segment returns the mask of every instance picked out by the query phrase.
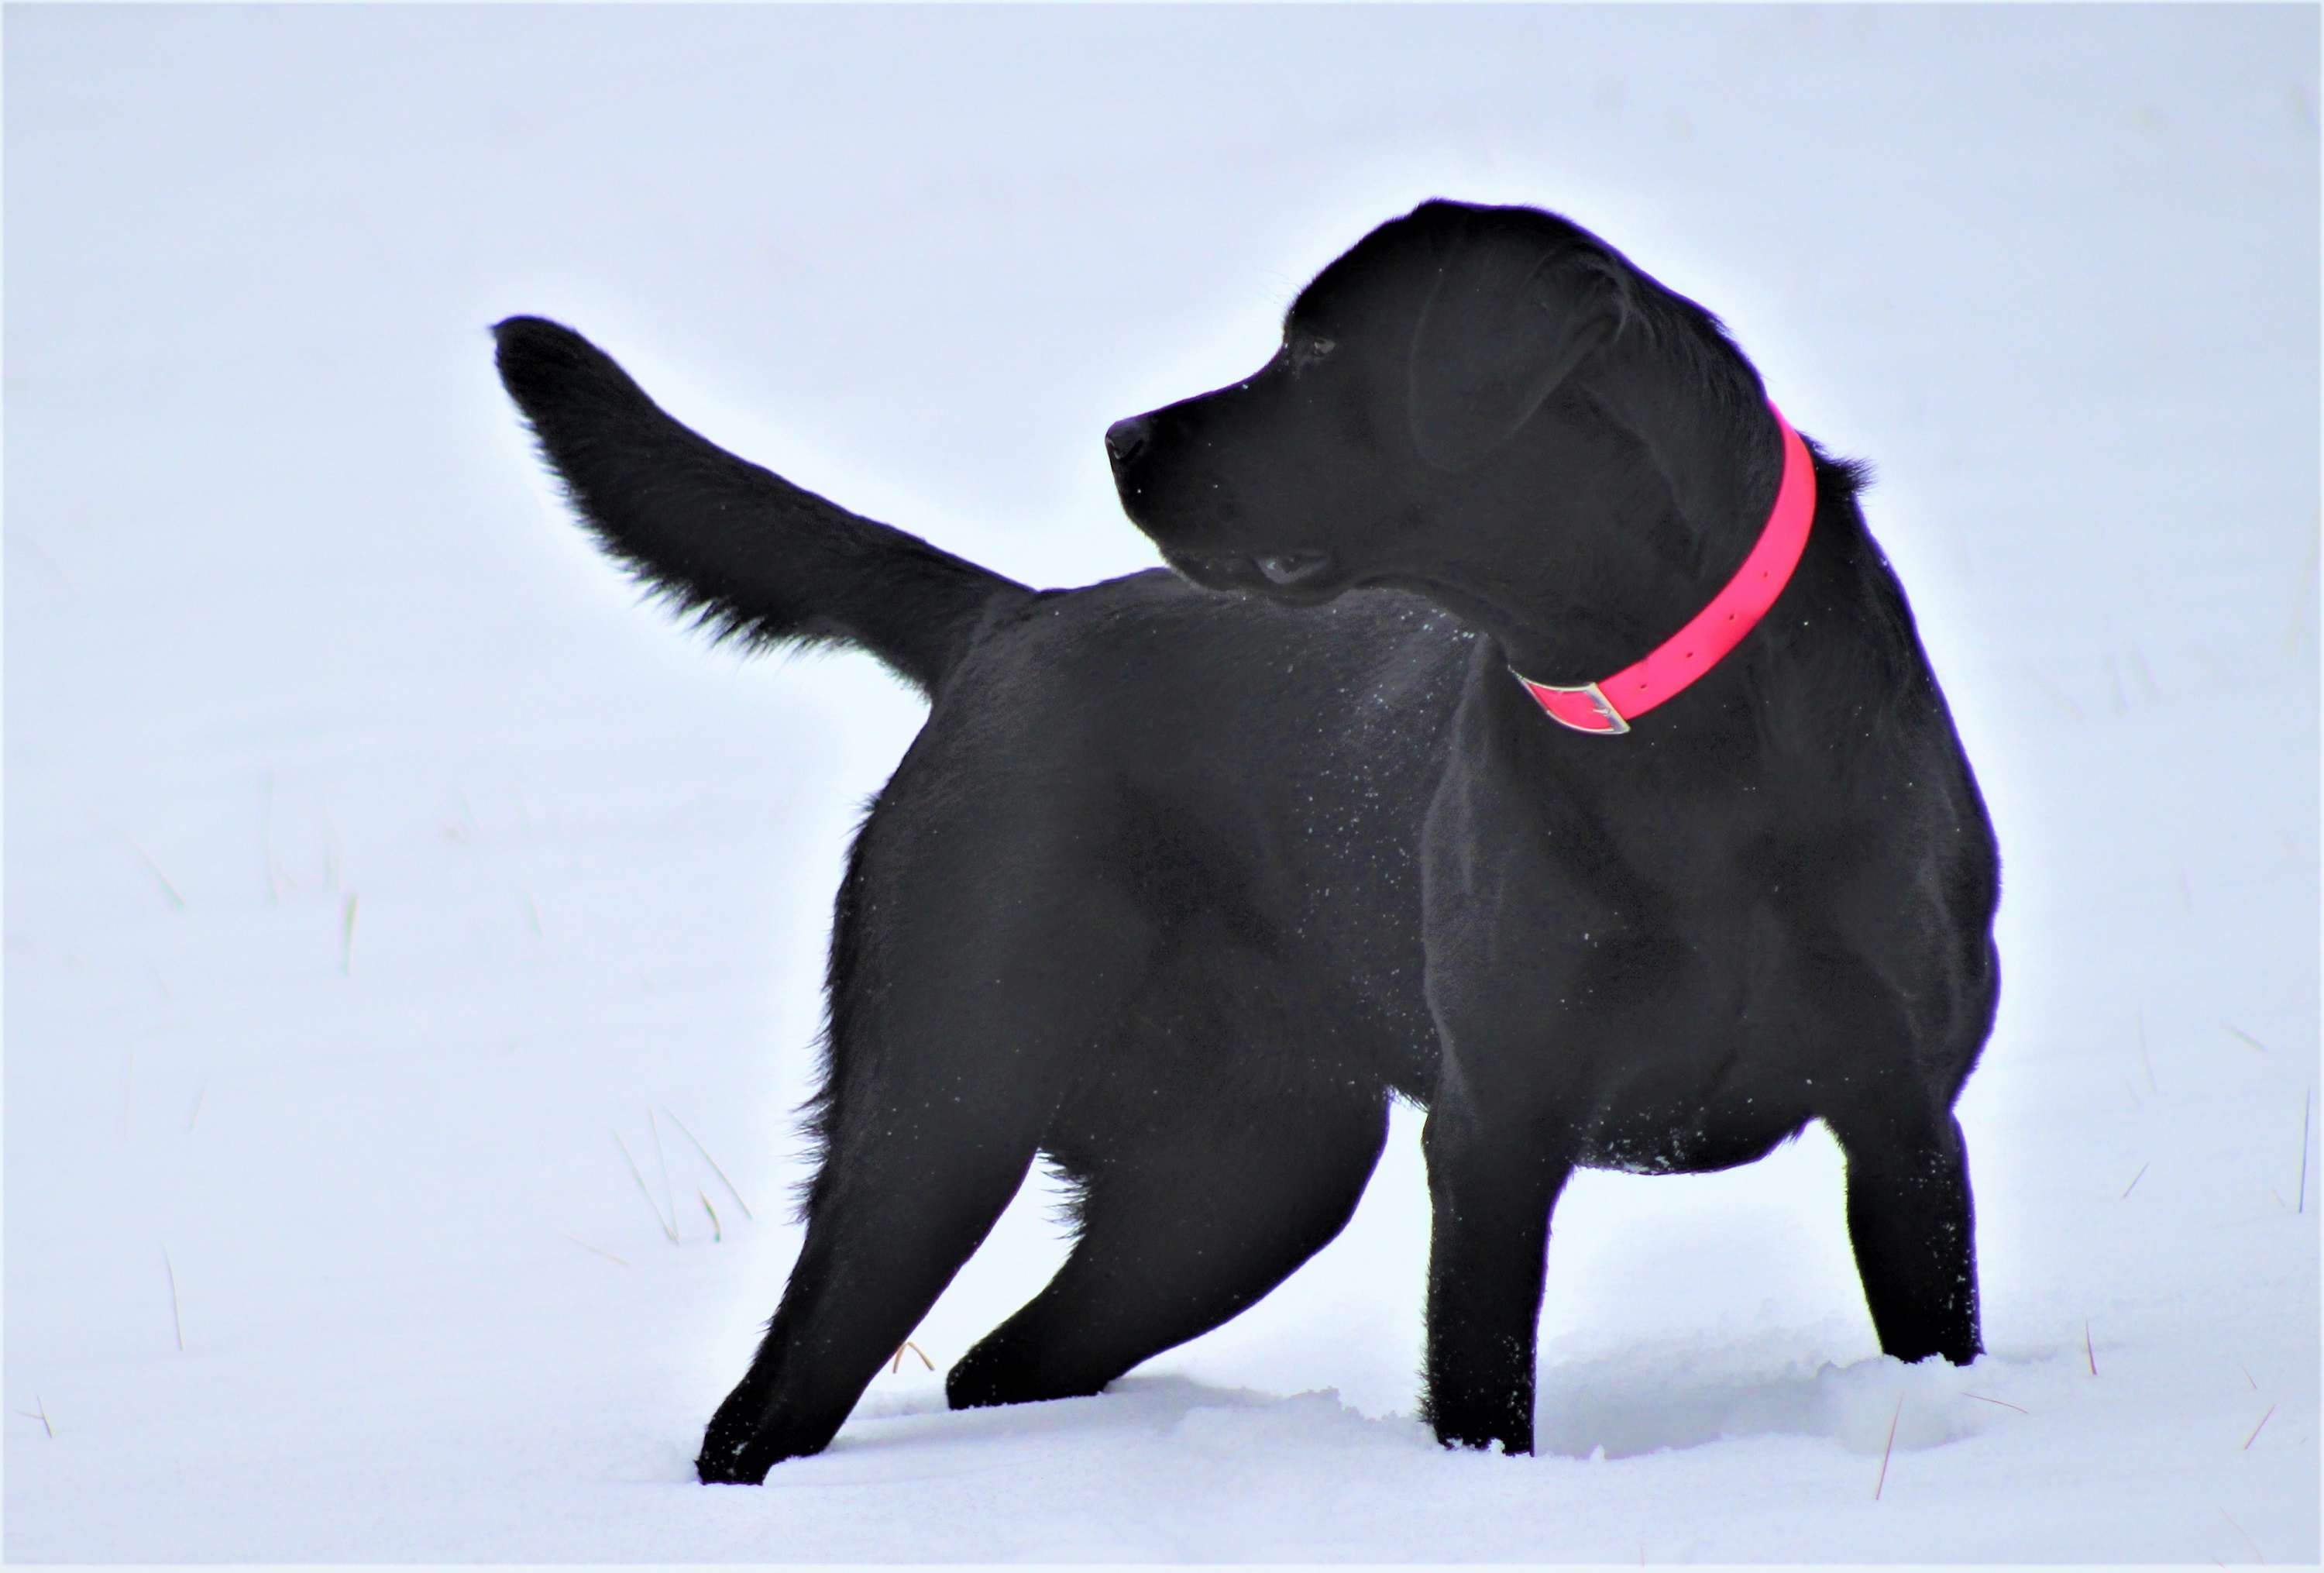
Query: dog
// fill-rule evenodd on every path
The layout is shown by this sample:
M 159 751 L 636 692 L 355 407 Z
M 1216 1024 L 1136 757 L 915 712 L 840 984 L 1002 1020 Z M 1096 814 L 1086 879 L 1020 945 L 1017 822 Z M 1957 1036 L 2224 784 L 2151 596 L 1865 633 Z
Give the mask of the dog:
M 1998 850 L 1904 597 L 1858 506 L 1865 475 L 1794 434 L 1720 324 L 1576 224 L 1540 210 L 1431 201 L 1371 232 L 1298 293 L 1272 359 L 1242 383 L 1114 424 L 1104 439 L 1124 510 L 1171 567 L 1074 590 L 1031 590 L 802 490 L 688 431 L 577 333 L 533 317 L 497 326 L 497 366 L 583 523 L 640 578 L 723 638 L 867 650 L 928 697 L 930 717 L 859 828 L 836 902 L 804 1245 L 750 1370 L 710 1420 L 696 1466 L 704 1482 L 760 1482 L 776 1462 L 821 1450 L 1044 1154 L 1073 1186 L 1074 1245 L 1052 1282 L 947 1373 L 954 1408 L 1084 1396 L 1254 1303 L 1341 1231 L 1381 1152 L 1392 1097 L 1422 1104 L 1433 1213 L 1423 1410 L 1444 1445 L 1530 1452 L 1537 1314 L 1553 1204 L 1575 1165 L 1694 1172 L 1749 1162 L 1821 1119 L 1846 1154 L 1846 1218 L 1871 1319 L 1888 1355 L 1967 1363 L 1980 1352 L 1971 1192 L 1954 1104 L 1990 1029 L 1997 995 Z

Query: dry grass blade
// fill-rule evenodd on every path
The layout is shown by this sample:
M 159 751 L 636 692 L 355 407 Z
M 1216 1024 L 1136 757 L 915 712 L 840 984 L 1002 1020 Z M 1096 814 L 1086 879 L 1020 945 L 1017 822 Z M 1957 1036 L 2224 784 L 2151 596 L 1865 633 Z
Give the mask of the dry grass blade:
M 1892 1420 L 1884 1450 L 1878 1478 L 1876 1484 L 1875 1500 L 1880 1500 L 1885 1487 L 1885 1480 L 1888 1468 L 1895 1434 L 1901 1416 L 1904 1396 L 1900 1393 Z
M 2304 1215 L 2305 1181 L 2308 1166 L 2308 1151 L 2313 1087 L 2303 1089 L 2302 1127 L 2301 1143 L 2298 1204 L 2294 1211 Z
M 617 1132 L 613 1132 L 613 1135 L 643 1197 L 656 1218 L 658 1226 L 670 1242 L 676 1244 L 679 1240 L 672 1220 L 664 1219 L 659 1205 L 652 1197 L 650 1191 L 632 1157 Z
M 2220 1510 L 2222 1516 L 2252 1548 L 2255 1558 L 2262 1566 L 2267 1565 L 2265 1558 L 2255 1541 L 2222 1507 Z
M 2139 1180 L 2151 1166 L 2151 1161 L 2147 1163 L 2143 1163 L 2120 1193 L 2121 1198 L 2126 1198 L 2131 1190 L 2135 1189 Z
M 746 1218 L 754 1221 L 754 1217 L 737 1189 L 723 1170 L 711 1156 L 704 1146 L 672 1112 L 664 1106 L 662 1112 L 672 1119 L 674 1124 L 696 1149 L 732 1196 Z
M 560 1232 L 559 1237 L 625 1267 L 631 1267 L 632 1263 L 609 1252 L 604 1251 L 576 1237 Z
M 2022 1414 L 2030 1414 L 2030 1411 L 2013 1403 L 1983 1395 L 1964 1393 L 1961 1396 L 2011 1409 Z
M 714 1234 L 714 1243 L 723 1242 L 723 1234 L 717 1215 L 702 1189 L 697 1187 L 697 1198 L 712 1222 Z
M 2266 1045 L 2249 1033 L 2231 1024 L 2222 1023 L 2224 1030 L 2251 1047 L 2263 1053 L 2272 1052 Z
M 2276 1405 L 2271 1404 L 2242 1445 L 2242 1450 L 2249 1451 L 2260 1431 L 2264 1429 L 2274 1411 Z
M 677 1214 L 668 1170 L 666 1157 L 659 1136 L 658 1124 L 653 1109 L 649 1106 L 650 1131 L 654 1143 L 658 1162 L 665 1193 L 664 1198 L 674 1238 Z
M 179 1293 L 174 1273 L 174 1266 L 164 1245 L 163 1251 L 165 1269 L 169 1283 L 176 1346 L 180 1353 L 185 1351 Z
M 187 910 L 187 903 L 178 889 L 158 865 L 134 839 L 102 818 L 91 816 L 100 827 L 117 838 L 125 846 L 158 883 L 174 908 L 181 911 Z
M 907 1352 L 921 1359 L 925 1367 L 932 1373 L 935 1369 L 932 1362 L 914 1341 L 907 1339 L 896 1351 L 891 1366 L 891 1374 L 899 1373 Z
M 44 1402 L 36 1393 L 36 1411 L 16 1411 L 27 1418 L 35 1418 L 40 1420 L 47 1435 L 51 1439 L 54 1439 L 55 1434 L 51 1421 L 45 1410 Z
M 359 897 L 351 892 L 346 896 L 344 905 L 342 943 L 341 973 L 346 976 L 351 972 L 352 948 L 358 915 Z
M 2089 1320 L 2085 1321 L 2085 1346 L 2086 1360 L 2089 1374 L 2095 1377 L 2098 1374 L 2095 1360 L 2093 1343 Z

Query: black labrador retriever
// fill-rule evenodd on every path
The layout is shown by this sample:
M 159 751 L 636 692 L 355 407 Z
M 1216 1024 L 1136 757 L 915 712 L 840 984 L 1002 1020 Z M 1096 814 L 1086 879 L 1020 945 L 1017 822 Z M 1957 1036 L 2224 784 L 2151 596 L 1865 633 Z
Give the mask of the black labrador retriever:
M 1575 1164 L 1682 1172 L 1746 1163 L 1821 1118 L 1846 1152 L 1849 1231 L 1872 1318 L 1888 1354 L 1968 1362 L 1980 1350 L 1969 1176 L 1952 1106 L 1993 1020 L 1998 858 L 1987 819 L 1900 589 L 1857 507 L 1860 474 L 1794 436 L 1717 320 L 1562 217 L 1436 201 L 1378 228 L 1300 292 L 1274 358 L 1244 383 L 1115 425 L 1106 438 L 1125 508 L 1175 567 L 1072 591 L 1031 591 L 788 484 L 681 427 L 577 334 L 535 318 L 499 325 L 498 367 L 583 518 L 609 552 L 723 636 L 866 648 L 928 695 L 931 716 L 860 828 L 837 902 L 805 1244 L 751 1370 L 711 1420 L 697 1463 L 703 1480 L 759 1482 L 776 1461 L 820 1450 L 1045 1153 L 1076 1188 L 1076 1244 L 1052 1282 L 949 1372 L 954 1407 L 1082 1396 L 1250 1306 L 1339 1233 L 1380 1153 L 1392 1095 L 1423 1103 L 1434 1220 L 1427 1300 L 1426 1411 L 1444 1443 L 1531 1450 L 1536 1331 L 1552 1206 Z

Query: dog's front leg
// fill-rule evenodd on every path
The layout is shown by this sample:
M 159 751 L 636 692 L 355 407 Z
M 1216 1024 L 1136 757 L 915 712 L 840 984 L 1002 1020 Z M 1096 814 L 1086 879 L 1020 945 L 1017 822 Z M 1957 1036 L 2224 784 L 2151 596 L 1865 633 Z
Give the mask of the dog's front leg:
M 1891 1099 L 1904 1110 L 1852 1108 L 1826 1117 L 1846 1156 L 1848 1225 L 1864 1291 L 1884 1353 L 1910 1363 L 1940 1354 L 1955 1365 L 1972 1363 L 1982 1351 L 1974 1241 L 1974 1212 L 1962 1133 L 1949 1112 L 1929 1110 L 1926 1100 L 1904 1095 Z
M 1424 1130 L 1433 1217 L 1428 1290 L 1425 1413 L 1444 1445 L 1483 1448 L 1498 1441 L 1506 1454 L 1529 1454 L 1533 1449 L 1536 1344 L 1551 1211 L 1572 1165 L 1572 1143 L 1557 1140 L 1524 1106 L 1456 1076 L 1446 1076 Z
M 1443 1444 L 1532 1453 L 1536 1343 L 1551 1212 L 1581 1150 L 1574 1108 L 1583 1083 L 1558 1042 L 1579 1029 L 1571 1002 L 1583 994 L 1572 976 L 1588 954 L 1572 938 L 1587 930 L 1599 911 L 1553 861 L 1540 819 L 1544 802 L 1526 771 L 1507 769 L 1499 756 L 1511 735 L 1539 720 L 1507 704 L 1508 685 L 1489 641 L 1480 641 L 1453 733 L 1452 761 L 1432 802 L 1423 840 L 1427 1002 L 1438 1030 L 1441 1057 L 1423 1139 L 1433 1202 L 1424 1410 Z
M 1972 1362 L 1981 1351 L 1973 1205 L 1965 1143 L 1950 1106 L 1991 1021 L 1992 985 L 1940 1011 L 1928 1002 L 1944 1002 L 1944 974 L 1914 978 L 1907 946 L 1891 939 L 1885 958 L 1828 942 L 1800 980 L 1801 992 L 1821 1007 L 1804 1039 L 1816 1050 L 1819 1114 L 1847 1159 L 1847 1221 L 1866 1300 L 1885 1354 L 1911 1363 L 1939 1354 L 1956 1365 Z M 1981 933 L 1969 937 L 1955 975 L 1976 978 L 1975 961 L 1985 958 Z

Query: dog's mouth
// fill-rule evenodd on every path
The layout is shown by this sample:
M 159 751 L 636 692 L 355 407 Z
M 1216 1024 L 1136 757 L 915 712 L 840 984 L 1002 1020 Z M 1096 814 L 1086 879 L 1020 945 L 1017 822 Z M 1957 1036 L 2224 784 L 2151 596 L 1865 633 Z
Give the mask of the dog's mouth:
M 1286 549 L 1255 552 L 1196 553 L 1165 552 L 1172 567 L 1192 582 L 1209 589 L 1251 591 L 1287 604 L 1312 605 L 1333 599 L 1347 587 L 1331 553 L 1320 551 Z

